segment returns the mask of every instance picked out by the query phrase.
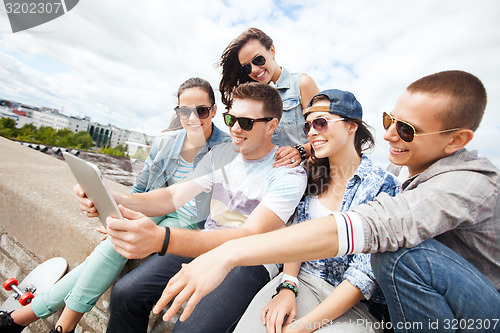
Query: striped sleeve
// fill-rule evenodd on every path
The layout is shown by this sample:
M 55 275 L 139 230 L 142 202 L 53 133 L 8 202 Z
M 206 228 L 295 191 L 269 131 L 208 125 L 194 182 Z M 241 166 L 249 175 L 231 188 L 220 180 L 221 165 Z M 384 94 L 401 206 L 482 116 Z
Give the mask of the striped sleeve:
M 364 246 L 364 236 L 363 229 L 360 217 L 356 213 L 350 212 L 334 212 L 333 215 L 337 224 L 338 238 L 338 252 L 336 257 L 340 257 L 346 255 L 362 253 Z

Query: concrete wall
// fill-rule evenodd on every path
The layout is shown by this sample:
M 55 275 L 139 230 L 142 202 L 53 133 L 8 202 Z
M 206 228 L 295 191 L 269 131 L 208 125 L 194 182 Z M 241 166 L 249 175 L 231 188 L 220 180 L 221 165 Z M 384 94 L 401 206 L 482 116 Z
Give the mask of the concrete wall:
M 97 218 L 89 219 L 80 211 L 72 188 L 76 182 L 65 162 L 0 137 L 0 277 L 2 281 L 10 277 L 21 279 L 40 263 L 50 258 L 60 256 L 66 258 L 71 270 L 85 259 L 99 242 L 100 236 L 94 229 L 101 224 Z M 84 315 L 76 331 L 98 333 L 105 332 L 108 319 L 109 289 L 99 301 L 94 309 Z M 39 332 L 48 331 L 60 314 L 57 314 L 46 320 L 41 320 L 29 326 L 26 332 Z M 168 331 L 172 323 L 163 323 L 157 318 L 151 318 L 151 332 Z M 108 181 L 109 186 L 116 191 L 127 193 L 129 188 L 114 182 Z M 131 261 L 123 271 L 127 272 L 141 262 Z M 8 295 L 6 291 L 2 290 L 0 300 L 5 300 Z

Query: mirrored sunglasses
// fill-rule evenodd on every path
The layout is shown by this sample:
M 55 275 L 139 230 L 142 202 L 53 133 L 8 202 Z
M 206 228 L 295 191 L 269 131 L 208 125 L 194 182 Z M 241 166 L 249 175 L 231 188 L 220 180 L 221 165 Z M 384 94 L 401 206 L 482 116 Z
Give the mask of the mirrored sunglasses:
M 252 64 L 256 66 L 261 66 L 265 65 L 266 61 L 266 58 L 262 55 L 257 55 L 251 62 Z M 252 67 L 250 63 L 245 63 L 247 64 L 242 65 L 241 70 L 244 74 L 249 75 L 252 71 Z
M 240 127 L 244 130 L 247 131 L 251 131 L 255 122 L 267 122 L 275 118 L 271 117 L 259 118 L 256 119 L 244 117 L 236 117 L 228 113 L 223 113 L 224 121 L 227 126 L 232 127 L 233 127 L 236 122 L 238 122 Z

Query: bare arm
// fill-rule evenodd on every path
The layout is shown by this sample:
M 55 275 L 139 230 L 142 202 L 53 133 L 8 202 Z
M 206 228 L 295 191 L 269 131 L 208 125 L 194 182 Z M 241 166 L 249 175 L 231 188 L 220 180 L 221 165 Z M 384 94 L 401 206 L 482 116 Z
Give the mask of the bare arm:
M 175 228 L 170 228 L 170 241 L 168 247 L 167 253 L 190 257 L 195 257 L 212 249 L 229 240 L 243 237 L 255 234 L 276 230 L 283 225 L 283 221 L 269 209 L 263 205 L 259 205 L 248 218 L 244 226 L 236 229 L 226 229 L 204 232 Z M 127 220 L 116 219 L 110 217 L 107 219 L 108 233 L 112 238 L 111 240 L 115 246 L 116 251 L 125 257 L 130 259 L 135 258 L 142 258 L 152 253 L 161 251 L 165 234 L 165 228 L 158 226 L 148 218 L 140 213 L 122 208 L 122 214 Z
M 144 193 L 136 193 L 120 194 L 112 190 L 111 191 L 116 202 L 128 208 L 133 211 L 141 212 L 148 216 L 158 216 L 168 214 L 173 212 L 186 203 L 191 199 L 205 189 L 199 185 L 193 180 L 186 182 Z M 81 187 L 77 184 L 74 189 L 80 203 L 80 209 L 86 213 L 90 217 L 96 217 L 98 214 L 92 201 L 87 198 Z
M 344 280 L 341 284 L 339 284 L 327 298 L 303 317 L 294 322 L 294 325 L 290 325 L 284 328 L 283 332 L 287 333 L 292 332 L 312 332 L 312 330 L 306 328 L 309 327 L 319 328 L 318 324 L 322 326 L 339 317 L 364 298 L 362 292 L 348 281 Z
M 143 193 L 134 193 L 118 195 L 114 193 L 115 199 L 118 203 L 132 210 L 141 212 L 147 216 L 158 216 L 168 214 L 175 211 L 205 189 L 199 185 L 193 180 L 182 183 L 179 183 L 171 186 Z
M 304 110 L 308 107 L 307 106 L 310 101 L 315 95 L 319 93 L 319 89 L 316 84 L 315 82 L 310 76 L 303 74 L 300 79 L 300 89 L 301 101 L 303 110 Z
M 279 229 L 285 224 L 276 214 L 264 205 L 258 205 L 248 218 L 242 227 L 233 229 L 225 229 L 203 232 L 181 229 L 171 229 L 171 240 L 167 252 L 168 253 L 184 256 L 195 257 L 213 249 L 227 241 L 252 235 L 264 233 Z
M 169 320 L 179 309 L 181 305 L 191 297 L 180 319 L 184 320 L 188 318 L 196 305 L 203 297 L 218 286 L 233 267 L 238 266 L 247 266 L 282 262 L 303 261 L 331 257 L 336 255 L 338 251 L 337 225 L 333 216 L 325 217 L 305 222 L 283 229 L 259 235 L 255 235 L 230 241 L 202 255 L 181 269 L 170 281 L 153 311 L 158 314 L 174 296 L 178 295 L 165 315 L 163 320 Z

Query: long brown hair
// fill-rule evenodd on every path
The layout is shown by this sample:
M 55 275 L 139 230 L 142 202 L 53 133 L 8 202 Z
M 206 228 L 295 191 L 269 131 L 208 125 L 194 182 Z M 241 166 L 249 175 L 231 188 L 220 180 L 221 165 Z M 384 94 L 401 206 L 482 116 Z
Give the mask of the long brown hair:
M 270 49 L 273 44 L 273 40 L 261 30 L 257 28 L 249 28 L 232 41 L 223 52 L 219 64 L 222 68 L 222 77 L 219 85 L 219 89 L 221 94 L 221 99 L 223 104 L 230 106 L 231 101 L 230 96 L 234 87 L 247 82 L 256 82 L 241 71 L 241 65 L 238 58 L 238 54 L 241 48 L 250 40 L 259 40 L 262 45 L 268 50 Z

